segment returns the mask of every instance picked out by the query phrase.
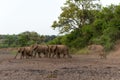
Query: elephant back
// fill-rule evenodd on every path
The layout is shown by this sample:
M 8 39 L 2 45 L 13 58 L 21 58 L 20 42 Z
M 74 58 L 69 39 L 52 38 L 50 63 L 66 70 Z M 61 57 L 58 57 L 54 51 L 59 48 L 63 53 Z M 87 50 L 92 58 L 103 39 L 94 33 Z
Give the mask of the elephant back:
M 68 47 L 65 45 L 57 45 L 57 51 L 60 52 L 67 52 L 68 51 Z

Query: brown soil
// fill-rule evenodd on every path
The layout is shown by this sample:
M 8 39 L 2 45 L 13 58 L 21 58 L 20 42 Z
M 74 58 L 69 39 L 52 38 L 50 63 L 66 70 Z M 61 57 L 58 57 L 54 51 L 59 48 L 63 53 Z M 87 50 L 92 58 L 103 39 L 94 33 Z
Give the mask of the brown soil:
M 68 58 L 59 58 L 61 59 L 53 58 L 44 58 L 26 59 L 14 59 L 14 57 L 15 55 L 10 54 L 9 50 L 1 49 L 0 52 L 0 80 L 119 80 L 120 78 L 120 53 L 120 49 L 118 46 L 115 51 L 108 55 L 107 59 L 100 59 L 99 56 L 94 54 L 95 55 L 71 55 L 74 57 L 70 59 Z

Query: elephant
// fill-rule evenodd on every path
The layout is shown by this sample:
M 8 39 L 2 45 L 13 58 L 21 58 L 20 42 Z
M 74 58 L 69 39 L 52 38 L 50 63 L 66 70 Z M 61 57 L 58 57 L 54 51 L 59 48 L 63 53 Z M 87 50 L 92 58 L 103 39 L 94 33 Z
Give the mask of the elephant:
M 24 52 L 24 53 L 26 56 L 26 58 L 30 58 L 28 57 L 32 58 L 33 56 L 32 51 L 33 53 L 33 50 L 31 46 L 29 47 L 25 47 Z
M 106 59 L 107 57 L 107 55 L 103 52 L 99 54 L 101 60 L 102 59 Z
M 57 49 L 57 45 L 48 45 L 49 51 L 48 56 L 49 58 L 52 57 L 57 54 L 56 49 Z
M 73 57 L 69 54 L 69 50 L 67 46 L 65 45 L 56 45 L 56 48 L 54 53 L 52 57 L 54 57 L 56 55 L 59 59 L 61 54 L 62 56 L 63 54 L 63 58 L 67 56 L 69 57 L 67 58 L 71 58 Z
M 90 45 L 89 44 L 88 49 L 92 51 L 92 53 L 99 53 L 98 55 L 102 60 L 103 58 L 106 59 L 107 58 L 107 54 L 106 54 L 103 46 L 102 45 L 92 44 L 94 45 Z
M 17 55 L 20 53 L 21 54 L 20 59 L 27 57 L 26 58 L 26 59 L 30 57 L 32 58 L 32 54 L 31 47 L 22 47 L 18 49 L 18 52 L 15 57 L 16 60 Z
M 20 49 L 19 47 L 16 55 L 14 58 L 15 60 L 17 56 L 20 52 L 21 55 L 20 58 L 23 58 L 25 56 L 24 53 L 24 47 L 21 47 Z
M 41 53 L 43 53 L 44 57 L 48 57 L 48 55 L 49 49 L 47 45 L 34 45 L 33 49 L 34 55 L 35 58 L 38 53 L 38 57 L 41 58 Z

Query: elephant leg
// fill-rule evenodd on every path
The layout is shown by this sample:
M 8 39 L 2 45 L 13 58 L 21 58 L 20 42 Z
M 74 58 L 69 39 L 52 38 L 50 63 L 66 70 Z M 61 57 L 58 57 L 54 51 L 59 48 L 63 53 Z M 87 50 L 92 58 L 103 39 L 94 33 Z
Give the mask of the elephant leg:
M 30 58 L 29 57 L 28 53 L 25 53 L 25 54 L 26 59 Z
M 104 59 L 107 59 L 107 55 L 104 51 L 103 54 Z
M 45 52 L 45 57 L 48 58 L 48 54 L 46 53 Z
M 47 53 L 45 52 L 43 52 L 45 58 L 47 58 Z
M 101 60 L 102 58 L 103 60 L 103 53 L 100 53 L 99 55 Z
M 25 58 L 28 59 L 28 56 L 25 52 Z
M 31 60 L 33 58 L 33 54 L 31 54 L 30 56 Z
M 37 53 L 35 52 L 33 56 L 35 58 Z
M 30 55 L 28 54 L 27 53 L 26 58 L 29 59 Z
M 15 60 L 16 58 L 19 53 L 18 52 L 14 58 Z
M 57 53 L 56 56 L 58 58 L 60 58 L 60 53 Z
M 72 58 L 71 54 L 70 56 L 68 49 L 67 52 L 66 51 L 67 54 L 65 55 L 69 57 L 67 58 Z
M 23 57 L 23 53 L 21 53 L 20 58 L 21 60 Z
M 49 58 L 54 57 L 54 53 L 52 52 L 49 53 Z
M 40 54 L 42 53 L 38 52 L 38 57 L 41 58 L 41 55 Z
M 30 57 L 32 60 L 33 56 L 33 52 L 30 52 Z
M 57 54 L 56 53 L 52 53 L 52 58 L 55 58 L 53 57 Z
M 66 54 L 63 54 L 63 58 L 65 58 Z
M 33 54 L 31 54 L 31 60 L 33 58 Z
M 51 57 L 51 53 L 49 51 L 48 55 L 49 59 Z

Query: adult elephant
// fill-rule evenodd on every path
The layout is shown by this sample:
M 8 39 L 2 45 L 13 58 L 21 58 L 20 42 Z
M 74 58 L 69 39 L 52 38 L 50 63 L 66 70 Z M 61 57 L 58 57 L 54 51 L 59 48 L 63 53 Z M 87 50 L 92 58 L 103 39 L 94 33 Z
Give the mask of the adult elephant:
M 57 51 L 57 45 L 48 45 L 49 50 L 48 57 L 50 58 L 51 57 L 55 57 L 53 56 L 57 54 L 57 53 L 56 49 Z
M 23 47 L 19 48 L 17 53 L 15 57 L 15 60 L 17 56 L 20 52 L 21 56 L 20 54 L 20 59 L 26 58 L 26 59 L 31 57 L 32 59 L 32 51 L 31 47 Z
M 29 47 L 25 47 L 24 52 L 24 53 L 26 56 L 26 58 L 32 58 L 33 56 L 33 50 L 31 46 Z
M 63 58 L 67 56 L 68 58 L 72 58 L 72 57 L 69 53 L 69 48 L 65 45 L 56 45 L 56 49 L 54 54 L 53 55 L 54 58 L 55 54 L 58 58 L 62 57 L 60 56 L 63 55 Z
M 34 45 L 33 49 L 34 55 L 35 58 L 38 53 L 38 57 L 41 58 L 41 54 L 42 54 L 46 57 L 48 57 L 48 55 L 49 49 L 47 45 Z

